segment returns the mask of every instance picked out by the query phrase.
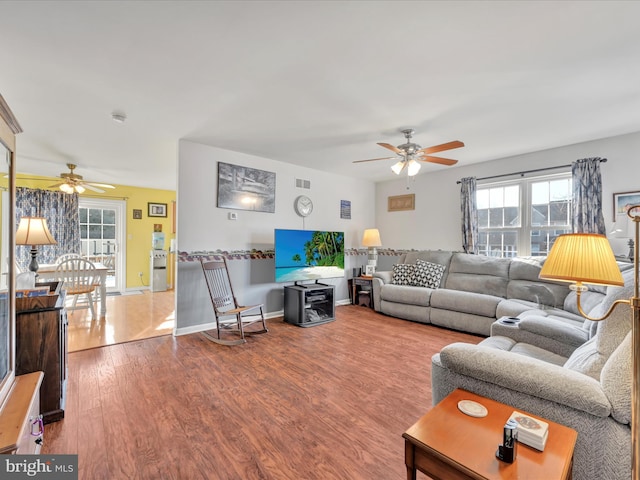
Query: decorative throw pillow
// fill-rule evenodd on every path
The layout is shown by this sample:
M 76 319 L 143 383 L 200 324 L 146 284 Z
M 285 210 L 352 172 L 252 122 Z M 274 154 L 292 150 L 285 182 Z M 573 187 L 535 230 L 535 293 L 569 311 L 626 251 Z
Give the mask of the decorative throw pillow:
M 416 263 L 414 271 L 415 273 L 414 285 L 424 287 L 432 288 L 434 289 L 439 288 L 441 280 L 443 276 L 446 267 L 443 265 L 433 263 L 418 259 Z
M 392 283 L 396 285 L 414 285 L 414 264 L 393 264 Z

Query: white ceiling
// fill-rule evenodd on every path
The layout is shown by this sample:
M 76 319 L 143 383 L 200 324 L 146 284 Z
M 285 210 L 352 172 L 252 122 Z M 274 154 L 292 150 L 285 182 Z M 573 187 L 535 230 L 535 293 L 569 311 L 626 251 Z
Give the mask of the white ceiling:
M 388 156 L 375 142 L 404 143 L 400 128 L 415 127 L 415 141 L 424 147 L 460 139 L 467 147 L 441 154 L 463 165 L 640 130 L 640 2 L 630 1 L 445 1 L 243 1 L 159 2 L 1 1 L 0 36 L 1 47 L 0 90 L 25 131 L 18 138 L 19 171 L 54 176 L 66 170 L 65 162 L 78 163 L 77 172 L 89 180 L 174 190 L 178 139 L 185 138 L 222 148 L 377 181 L 392 179 L 392 160 L 352 165 L 353 160 Z M 112 111 L 123 111 L 129 119 L 122 126 L 111 121 Z M 424 164 L 421 174 L 446 167 Z

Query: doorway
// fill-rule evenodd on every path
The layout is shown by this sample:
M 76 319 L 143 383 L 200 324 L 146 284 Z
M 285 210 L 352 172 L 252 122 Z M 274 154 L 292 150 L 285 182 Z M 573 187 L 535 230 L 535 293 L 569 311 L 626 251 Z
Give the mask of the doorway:
M 80 198 L 79 206 L 81 248 L 81 254 L 94 262 L 103 264 L 108 268 L 107 281 L 107 291 L 114 292 L 121 292 L 125 289 L 126 269 L 126 225 L 125 220 L 126 202 L 122 200 L 92 199 Z

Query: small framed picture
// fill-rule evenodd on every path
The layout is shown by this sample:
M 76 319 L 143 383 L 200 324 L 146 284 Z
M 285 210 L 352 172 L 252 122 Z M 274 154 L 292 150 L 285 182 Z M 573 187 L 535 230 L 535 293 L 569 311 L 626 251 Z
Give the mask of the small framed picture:
M 615 193 L 613 194 L 614 214 L 613 220 L 616 222 L 618 215 L 624 215 L 626 220 L 627 211 L 628 212 L 631 206 L 640 205 L 640 191 L 635 192 L 627 192 Z
M 415 194 L 405 194 L 407 195 L 389 196 L 388 199 L 388 211 L 391 212 L 415 210 Z
M 365 275 L 368 276 L 372 276 L 375 271 L 375 267 L 376 266 L 367 264 L 365 267 Z
M 133 209 L 133 219 L 142 219 L 142 210 L 140 209 Z
M 167 203 L 152 203 L 148 202 L 148 217 L 167 217 Z

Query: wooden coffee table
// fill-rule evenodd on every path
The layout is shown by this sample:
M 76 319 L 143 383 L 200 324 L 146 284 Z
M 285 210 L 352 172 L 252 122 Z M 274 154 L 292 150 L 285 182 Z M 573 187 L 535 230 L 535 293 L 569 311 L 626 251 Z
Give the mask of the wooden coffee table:
M 573 455 L 577 434 L 574 430 L 521 410 L 463 390 L 457 389 L 426 414 L 403 434 L 405 441 L 405 459 L 408 480 L 416 480 L 416 469 L 436 480 L 483 479 L 571 479 Z M 514 410 L 525 413 L 549 423 L 549 436 L 543 453 L 519 442 L 516 459 L 511 465 L 498 460 L 495 455 L 498 445 L 502 443 L 504 425 Z M 462 413 L 457 406 L 459 400 L 474 400 L 489 409 L 487 417 L 475 418 Z

